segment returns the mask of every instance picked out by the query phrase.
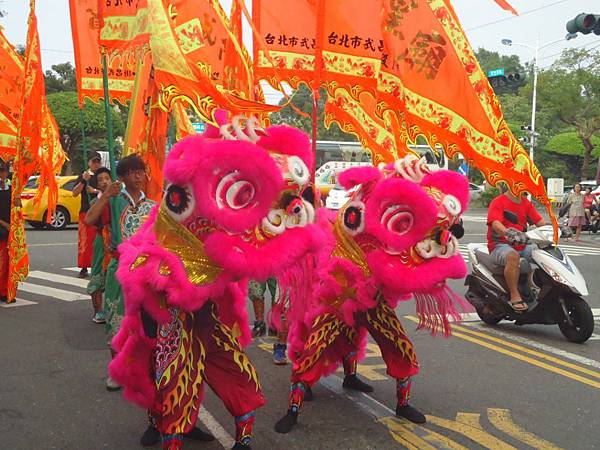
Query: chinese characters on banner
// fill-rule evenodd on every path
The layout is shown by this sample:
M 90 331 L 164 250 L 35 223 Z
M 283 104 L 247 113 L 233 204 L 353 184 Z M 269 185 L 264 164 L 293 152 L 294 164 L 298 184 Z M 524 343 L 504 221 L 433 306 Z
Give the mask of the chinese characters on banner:
M 97 103 L 104 96 L 101 55 L 99 43 L 100 20 L 98 10 L 98 0 L 69 0 L 72 33 L 75 56 L 77 87 L 80 105 L 83 105 L 84 99 L 88 98 Z M 115 100 L 123 104 L 130 100 L 136 71 L 128 67 L 123 68 L 112 64 L 108 69 L 108 83 L 111 100 Z M 100 4 L 106 4 L 105 0 L 101 0 Z M 125 5 L 132 2 L 123 1 Z
M 506 124 L 498 100 L 478 64 L 449 0 L 375 0 L 368 2 L 357 0 L 327 0 L 288 2 L 284 11 L 277 0 L 254 0 L 253 5 L 253 21 L 259 35 L 254 44 L 255 75 L 276 87 L 282 80 L 296 87 L 301 81 L 310 84 L 316 82 L 327 89 L 326 122 L 338 122 L 342 129 L 357 134 L 363 144 L 373 152 L 375 162 L 390 161 L 404 152 L 421 136 L 433 147 L 440 144 L 448 155 L 463 154 L 469 163 L 478 167 L 491 184 L 504 179 L 515 193 L 527 190 L 548 206 L 542 177 Z
M 250 99 L 253 83 L 250 60 L 242 44 L 232 32 L 227 15 L 223 11 L 218 0 L 209 0 L 201 2 L 192 2 L 181 0 L 141 0 L 134 2 L 101 2 L 100 15 L 100 43 L 112 58 L 121 61 L 122 69 L 135 67 L 136 55 L 151 52 L 154 68 L 154 74 L 159 91 L 157 103 L 164 111 L 171 111 L 175 102 L 181 102 L 185 107 L 193 109 L 204 120 L 215 124 L 214 114 L 218 107 L 236 113 L 248 112 L 261 113 L 279 109 Z M 232 80 L 236 81 L 236 86 L 230 86 Z

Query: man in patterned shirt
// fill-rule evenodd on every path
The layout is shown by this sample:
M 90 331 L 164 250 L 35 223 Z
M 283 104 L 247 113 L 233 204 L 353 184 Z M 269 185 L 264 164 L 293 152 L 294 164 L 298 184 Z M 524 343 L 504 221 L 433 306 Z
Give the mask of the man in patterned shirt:
M 105 293 L 103 309 L 105 314 L 108 347 L 118 331 L 124 315 L 124 301 L 121 287 L 116 277 L 119 256 L 117 249 L 120 244 L 135 234 L 156 203 L 147 198 L 142 190 L 146 177 L 144 162 L 137 155 L 130 155 L 120 160 L 116 170 L 119 181 L 112 183 L 101 198 L 91 207 L 86 216 L 86 223 L 94 224 L 101 219 L 103 224 L 110 223 L 111 244 L 110 249 L 112 253 L 110 261 L 106 270 Z M 106 381 L 106 387 L 108 391 L 119 390 L 120 386 L 113 381 L 109 375 Z M 114 352 L 111 347 L 111 356 L 114 357 Z

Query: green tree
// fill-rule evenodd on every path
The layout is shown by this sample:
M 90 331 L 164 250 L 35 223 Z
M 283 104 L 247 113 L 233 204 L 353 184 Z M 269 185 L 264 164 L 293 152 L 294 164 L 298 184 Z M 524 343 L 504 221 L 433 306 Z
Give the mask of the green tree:
M 528 70 L 521 62 L 518 55 L 501 55 L 497 52 L 487 50 L 483 48 L 480 48 L 474 53 L 483 71 L 486 73 L 491 70 L 502 68 L 504 69 L 506 74 L 517 73 L 521 75 L 522 77 L 521 81 L 507 84 L 503 86 L 495 88 L 495 92 L 499 95 L 509 93 L 516 94 L 520 87 L 522 87 L 526 82 L 525 74 Z
M 572 182 L 578 181 L 587 176 L 582 173 L 582 161 L 585 150 L 583 143 L 576 131 L 568 131 L 557 134 L 551 138 L 545 146 L 545 150 L 556 156 L 566 164 L 568 169 L 565 174 L 564 165 L 562 176 Z M 591 136 L 591 142 L 594 147 L 591 156 L 595 158 L 600 157 L 600 138 L 596 136 Z
M 297 109 L 307 114 L 309 117 L 304 117 L 296 112 L 290 105 L 286 106 L 276 113 L 272 114 L 271 121 L 274 125 L 284 123 L 301 129 L 310 135 L 312 132 L 312 117 L 311 117 L 313 105 L 312 93 L 305 85 L 301 85 L 291 96 L 292 102 Z M 335 123 L 328 129 L 324 127 L 324 107 L 327 93 L 321 88 L 317 105 L 317 140 L 344 141 L 355 141 L 357 140 L 353 135 L 343 132 Z M 280 105 L 286 104 L 287 99 L 281 99 Z
M 82 138 L 79 117 L 77 92 L 58 92 L 47 96 L 48 105 L 59 127 L 61 143 L 69 159 L 63 169 L 64 173 L 80 172 L 83 167 L 83 155 Z M 107 145 L 105 113 L 103 104 L 97 104 L 88 101 L 85 105 L 84 112 L 85 133 L 89 151 L 107 151 Z M 123 136 L 125 129 L 125 124 L 118 112 L 111 108 L 115 137 Z
M 574 149 L 579 147 L 582 157 L 581 176 L 585 178 L 590 176 L 590 165 L 593 151 L 595 146 L 593 137 L 600 132 L 600 52 L 583 49 L 570 49 L 564 51 L 560 59 L 550 69 L 540 73 L 538 94 L 540 107 L 549 112 L 558 122 L 574 131 L 581 142 L 582 147 L 570 146 Z
M 45 74 L 45 81 L 46 93 L 49 94 L 57 92 L 74 91 L 77 89 L 76 84 L 76 78 L 75 69 L 70 62 L 54 65 L 53 65 L 51 70 L 47 70 Z

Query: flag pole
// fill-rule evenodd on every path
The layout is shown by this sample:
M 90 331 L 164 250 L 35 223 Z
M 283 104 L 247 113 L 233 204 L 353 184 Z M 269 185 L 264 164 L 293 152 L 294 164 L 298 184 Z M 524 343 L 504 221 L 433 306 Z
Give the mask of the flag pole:
M 82 139 L 84 165 L 86 161 L 87 162 L 88 151 L 86 138 L 85 131 L 85 125 L 84 116 L 83 112 L 84 104 L 82 104 L 79 109 L 79 122 Z
M 85 124 L 83 111 L 84 105 L 83 101 L 79 109 L 79 122 L 82 139 L 83 155 L 83 167 L 84 171 L 87 170 L 86 164 L 88 161 L 88 151 L 86 138 L 85 131 Z M 89 194 L 86 189 L 84 189 L 85 193 L 89 204 Z
M 107 132 L 108 146 L 111 176 L 116 181 L 116 162 L 114 148 L 113 125 L 110 104 L 108 80 L 107 59 L 106 54 L 102 54 L 102 71 L 103 77 L 104 99 Z
M 103 77 L 104 99 L 107 131 L 108 147 L 110 166 L 111 177 L 113 180 L 117 180 L 116 169 L 116 162 L 114 148 L 114 141 L 112 116 L 110 108 L 110 104 L 108 80 L 107 59 L 106 54 L 102 54 L 102 71 Z M 118 214 L 115 206 L 114 198 L 110 198 L 110 204 L 111 220 L 114 225 L 117 234 L 115 237 L 120 245 L 122 237 L 121 235 Z

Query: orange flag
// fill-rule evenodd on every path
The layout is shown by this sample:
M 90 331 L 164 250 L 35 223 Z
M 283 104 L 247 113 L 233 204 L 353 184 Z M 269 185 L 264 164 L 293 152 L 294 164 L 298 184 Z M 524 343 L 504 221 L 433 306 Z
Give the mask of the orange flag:
M 503 9 L 509 11 L 514 15 L 518 15 L 518 13 L 516 9 L 509 4 L 507 0 L 495 0 L 496 3 Z
M 249 58 L 245 57 L 242 43 L 237 40 L 230 28 L 228 18 L 217 0 L 194 2 L 183 0 L 141 0 L 137 2 L 100 2 L 100 44 L 111 57 L 120 60 L 123 66 L 134 67 L 135 57 L 149 50 L 152 54 L 156 79 L 159 90 L 158 105 L 166 111 L 170 111 L 176 102 L 182 102 L 206 121 L 215 123 L 214 114 L 218 107 L 235 113 L 250 112 L 257 113 L 273 111 L 279 108 L 252 101 L 246 93 L 246 87 L 252 80 Z M 229 55 L 239 55 L 235 63 L 225 67 L 224 61 L 226 44 L 231 39 L 235 48 Z M 243 89 L 223 89 L 228 73 L 238 78 Z
M 57 199 L 57 188 L 54 175 L 64 161 L 65 157 L 58 140 L 58 130 L 46 104 L 44 80 L 41 62 L 39 38 L 35 13 L 35 0 L 30 0 L 30 14 L 28 20 L 28 28 L 23 78 L 23 87 L 17 133 L 17 143 L 13 165 L 12 204 L 17 206 L 22 190 L 30 175 L 36 172 L 40 172 L 39 185 L 48 188 L 48 219 L 52 215 Z M 23 217 L 20 208 L 11 208 L 11 225 L 8 238 L 9 270 L 8 299 L 14 300 L 18 283 L 28 275 L 29 260 L 26 247 Z M 43 191 L 41 188 L 36 195 L 36 201 L 40 199 Z
M 394 0 L 323 0 L 316 2 L 289 2 L 283 14 L 278 0 L 254 0 L 253 5 L 253 22 L 258 32 L 254 49 L 255 74 L 268 81 L 275 87 L 283 80 L 296 87 L 300 82 L 312 83 L 317 79 L 330 95 L 327 120 L 340 122 L 341 129 L 353 128 L 374 153 L 374 161 L 387 160 L 406 151 L 406 145 L 415 144 L 418 136 L 423 136 L 433 149 L 439 143 L 450 156 L 460 153 L 473 165 L 479 168 L 492 185 L 504 179 L 515 193 L 528 191 L 548 206 L 542 176 L 520 144 L 511 133 L 503 117 L 499 102 L 480 67 L 449 0 L 412 0 L 401 4 Z M 393 135 L 395 151 L 388 148 Z M 373 135 L 379 136 L 374 144 Z
M 145 187 L 145 192 L 148 197 L 156 201 L 160 201 L 162 194 L 163 179 L 162 168 L 164 161 L 168 120 L 168 113 L 157 107 L 156 102 L 158 91 L 155 80 L 151 57 L 147 56 L 144 64 L 139 64 L 132 100 L 130 105 L 128 123 L 125 137 L 124 156 L 136 153 L 145 161 L 148 177 L 148 181 Z
M 148 19 L 149 11 L 147 0 L 125 1 L 107 1 L 97 0 L 100 26 L 100 45 L 111 61 L 115 58 L 119 59 L 122 67 L 136 68 L 138 62 L 149 49 L 150 24 Z
M 0 157 L 5 161 L 12 159 L 15 155 L 16 150 L 17 130 L 20 119 L 23 84 L 24 63 L 23 58 L 19 55 L 8 41 L 0 28 L 0 97 L 2 100 L 0 103 Z
M 98 12 L 98 0 L 69 0 L 72 33 L 74 47 L 77 85 L 80 106 L 83 105 L 84 99 L 88 98 L 97 103 L 104 96 L 101 55 L 99 43 L 100 20 Z M 115 100 L 123 104 L 130 100 L 135 78 L 135 71 L 128 67 L 121 67 L 114 65 L 108 68 L 108 81 L 111 100 Z

